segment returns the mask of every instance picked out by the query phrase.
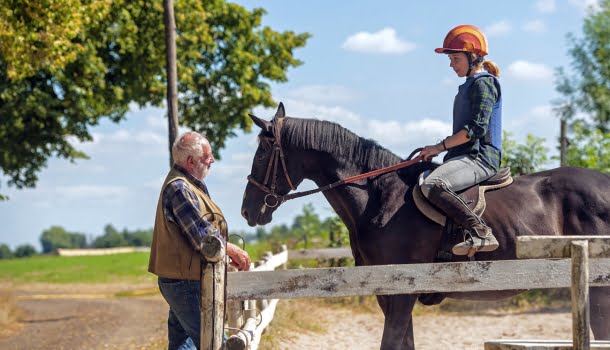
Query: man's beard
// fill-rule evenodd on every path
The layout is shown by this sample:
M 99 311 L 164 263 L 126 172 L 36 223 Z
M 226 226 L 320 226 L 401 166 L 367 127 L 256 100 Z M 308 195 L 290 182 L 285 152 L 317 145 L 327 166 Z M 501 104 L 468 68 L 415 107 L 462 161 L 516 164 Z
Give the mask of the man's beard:
M 200 180 L 202 180 L 208 175 L 210 170 L 210 166 L 206 166 L 203 164 L 201 164 L 201 175 L 202 173 Z

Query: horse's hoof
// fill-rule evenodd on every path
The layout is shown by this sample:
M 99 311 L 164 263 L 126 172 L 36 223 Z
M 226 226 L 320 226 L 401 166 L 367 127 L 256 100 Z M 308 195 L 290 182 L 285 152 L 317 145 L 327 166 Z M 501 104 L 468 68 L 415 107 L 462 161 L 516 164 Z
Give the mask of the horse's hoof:
M 440 304 L 445 298 L 446 297 L 444 293 L 430 293 L 428 294 L 421 294 L 418 299 L 423 305 L 430 306 Z

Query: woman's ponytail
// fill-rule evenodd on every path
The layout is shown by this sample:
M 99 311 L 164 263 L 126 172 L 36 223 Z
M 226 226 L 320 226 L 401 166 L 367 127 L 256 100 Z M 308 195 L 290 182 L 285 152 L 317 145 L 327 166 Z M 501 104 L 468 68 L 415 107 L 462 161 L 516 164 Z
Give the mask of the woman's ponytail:
M 499 68 L 496 63 L 490 60 L 485 60 L 482 64 L 483 68 L 489 73 L 493 75 L 497 78 L 499 78 L 499 74 L 500 74 Z

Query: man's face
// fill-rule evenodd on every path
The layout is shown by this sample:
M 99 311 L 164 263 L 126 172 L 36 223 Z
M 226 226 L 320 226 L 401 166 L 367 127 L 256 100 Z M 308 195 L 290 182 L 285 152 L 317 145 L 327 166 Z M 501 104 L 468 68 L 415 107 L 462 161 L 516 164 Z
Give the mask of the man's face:
M 203 141 L 202 147 L 203 155 L 201 156 L 193 157 L 193 168 L 192 173 L 197 179 L 202 180 L 208 175 L 210 170 L 211 164 L 215 161 L 212 152 L 211 147 L 207 141 Z

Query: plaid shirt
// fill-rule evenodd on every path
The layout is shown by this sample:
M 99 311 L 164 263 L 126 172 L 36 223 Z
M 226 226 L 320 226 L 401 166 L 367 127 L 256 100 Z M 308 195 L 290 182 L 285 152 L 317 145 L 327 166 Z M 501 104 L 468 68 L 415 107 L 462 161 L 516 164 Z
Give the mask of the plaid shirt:
M 445 158 L 447 159 L 466 154 L 477 157 L 495 170 L 499 171 L 501 153 L 497 149 L 488 144 L 482 144 L 483 136 L 488 132 L 492 109 L 499 97 L 497 89 L 494 83 L 494 78 L 488 76 L 484 76 L 475 80 L 469 91 L 472 116 L 472 120 L 464 126 L 468 133 L 468 137 L 472 140 L 477 140 L 480 142 L 469 142 L 451 149 Z
M 218 230 L 208 221 L 203 217 L 197 196 L 188 186 L 183 180 L 175 180 L 167 185 L 163 192 L 162 203 L 165 217 L 168 221 L 177 225 L 183 233 L 187 236 L 194 249 L 200 251 L 203 237 L 209 234 L 213 234 L 223 240 Z M 194 184 L 205 192 L 209 197 L 209 193 L 205 184 L 191 175 L 183 168 L 175 164 L 173 168 L 180 172 Z

